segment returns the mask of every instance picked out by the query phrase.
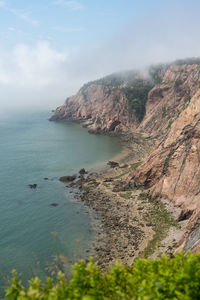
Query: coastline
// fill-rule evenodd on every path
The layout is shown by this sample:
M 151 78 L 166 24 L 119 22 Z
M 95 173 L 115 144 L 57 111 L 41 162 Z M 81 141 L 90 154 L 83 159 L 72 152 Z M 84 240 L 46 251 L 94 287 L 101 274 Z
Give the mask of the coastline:
M 124 188 L 121 178 L 129 172 L 141 164 L 142 160 L 146 157 L 153 145 L 153 140 L 140 134 L 135 133 L 130 135 L 121 136 L 122 143 L 123 147 L 122 152 L 113 158 L 119 164 L 116 168 L 107 167 L 90 174 L 86 177 L 82 177 L 76 182 L 69 185 L 72 187 L 78 188 L 80 192 L 79 196 L 82 201 L 95 212 L 97 223 L 96 229 L 97 233 L 91 252 L 95 259 L 98 266 L 103 270 L 108 269 L 117 262 L 130 265 L 139 257 L 154 257 L 158 256 L 162 253 L 172 254 L 182 233 L 182 229 L 177 226 L 175 219 L 179 216 L 180 210 L 174 208 L 172 204 L 158 200 L 152 201 L 144 191 L 133 186 Z M 155 242 L 155 249 L 151 249 L 151 242 L 158 236 Z M 160 211 L 165 217 L 160 221 Z M 172 237 L 169 237 L 169 232 L 173 232 Z M 159 230 L 155 227 L 159 224 Z M 161 243 L 162 239 L 166 242 Z

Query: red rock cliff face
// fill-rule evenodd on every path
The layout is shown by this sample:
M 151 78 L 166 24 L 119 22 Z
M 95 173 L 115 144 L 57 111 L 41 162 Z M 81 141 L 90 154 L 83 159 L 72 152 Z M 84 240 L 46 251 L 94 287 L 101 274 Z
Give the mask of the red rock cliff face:
M 100 85 L 92 84 L 86 88 L 79 91 L 76 95 L 69 98 L 66 104 L 64 104 L 56 109 L 55 113 L 51 120 L 65 120 L 86 121 L 89 129 L 94 132 L 101 132 L 118 131 L 122 132 L 127 131 L 131 129 L 133 130 L 138 126 L 138 122 L 134 114 L 130 113 L 127 100 L 124 93 L 120 89 L 113 87 L 108 87 Z
M 92 83 L 87 85 L 81 89 L 76 95 L 69 98 L 66 103 L 56 109 L 55 113 L 50 120 L 87 121 L 85 125 L 88 125 L 89 130 L 95 132 L 108 132 L 112 131 L 119 132 L 125 132 L 135 130 L 147 133 L 151 135 L 156 136 L 166 133 L 175 119 L 179 116 L 180 112 L 185 109 L 192 97 L 198 89 L 200 82 L 200 72 L 199 65 L 183 65 L 181 66 L 172 66 L 167 69 L 160 72 L 159 76 L 161 83 L 154 86 L 154 88 L 149 92 L 146 107 L 146 115 L 141 123 L 138 122 L 135 111 L 130 109 L 128 100 L 123 90 L 123 86 L 115 86 L 115 87 Z
M 157 141 L 156 145 L 151 154 L 143 164 L 134 174 L 136 182 L 144 185 L 144 187 L 150 189 L 153 197 L 159 196 L 173 202 L 177 206 L 181 207 L 183 212 L 183 217 L 188 218 L 190 217 L 189 224 L 186 232 L 180 243 L 182 249 L 186 250 L 199 251 L 200 249 L 200 89 L 195 94 L 186 108 L 181 112 L 179 116 L 172 124 L 170 129 L 165 137 Z
M 154 136 L 160 135 L 166 133 L 174 120 L 178 117 L 180 113 L 188 104 L 191 98 L 196 92 L 199 87 L 200 81 L 200 70 L 198 65 L 183 65 L 181 66 L 173 66 L 169 67 L 166 71 L 161 72 L 160 76 L 161 84 L 156 85 L 150 92 L 148 98 L 146 106 L 146 114 L 143 120 L 138 129 L 139 130 L 150 134 Z

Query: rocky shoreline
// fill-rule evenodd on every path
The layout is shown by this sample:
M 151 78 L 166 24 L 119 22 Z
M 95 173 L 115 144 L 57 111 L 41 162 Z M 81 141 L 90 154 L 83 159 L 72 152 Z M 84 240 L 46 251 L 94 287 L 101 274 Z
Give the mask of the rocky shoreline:
M 140 134 L 135 134 L 123 136 L 123 144 L 126 145 L 126 150 L 121 153 L 118 157 L 118 161 L 116 164 L 110 163 L 109 167 L 97 173 L 91 173 L 86 176 L 82 173 L 77 180 L 69 183 L 70 187 L 78 188 L 80 192 L 80 199 L 95 212 L 98 221 L 97 236 L 94 242 L 94 249 L 92 249 L 92 254 L 95 258 L 97 263 L 101 269 L 105 270 L 117 262 L 131 265 L 136 257 L 151 255 L 155 252 L 151 249 L 145 252 L 151 242 L 154 238 L 158 231 L 156 226 L 159 226 L 159 236 L 155 243 L 157 243 L 167 235 L 167 231 L 175 225 L 174 220 L 168 212 L 166 207 L 158 201 L 152 201 L 148 195 L 141 189 L 137 188 L 134 184 L 127 183 L 122 180 L 124 176 L 139 166 L 144 158 L 147 156 L 153 144 L 153 140 Z M 172 253 L 172 249 L 167 247 L 170 245 L 176 246 L 176 234 L 173 234 L 173 241 L 169 240 L 166 246 L 161 251 Z M 160 218 L 159 214 L 163 214 L 165 218 Z M 177 210 L 175 217 L 180 213 Z M 180 234 L 180 229 L 176 229 Z M 168 221 L 165 220 L 167 215 Z

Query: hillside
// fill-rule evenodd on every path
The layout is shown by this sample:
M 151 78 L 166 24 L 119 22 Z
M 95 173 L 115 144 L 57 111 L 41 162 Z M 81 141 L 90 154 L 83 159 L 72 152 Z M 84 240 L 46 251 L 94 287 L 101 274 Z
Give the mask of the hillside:
M 154 85 L 151 79 L 144 79 L 139 73 L 128 71 L 129 72 L 120 73 L 108 76 L 99 80 L 88 83 L 83 86 L 76 95 L 68 98 L 64 104 L 56 109 L 55 113 L 50 120 L 55 121 L 59 120 L 84 122 L 84 125 L 92 132 L 126 132 L 130 130 L 135 130 L 145 115 L 145 109 L 148 93 Z
M 173 63 L 150 67 L 147 75 L 132 71 L 110 75 L 99 80 L 91 82 L 83 86 L 76 95 L 67 99 L 66 103 L 57 108 L 51 120 L 76 121 L 83 123 L 90 131 L 95 133 L 99 132 L 119 134 L 123 133 L 130 134 L 134 132 L 152 137 L 155 141 L 155 145 L 151 152 L 143 162 L 140 167 L 124 176 L 119 180 L 132 183 L 134 181 L 136 186 L 143 189 L 154 199 L 158 197 L 173 203 L 177 207 L 181 208 L 181 214 L 179 220 L 189 220 L 186 230 L 179 243 L 180 249 L 196 251 L 200 250 L 199 220 L 200 216 L 200 188 L 199 184 L 200 178 L 200 159 L 199 155 L 200 149 L 199 139 L 200 135 L 200 59 L 190 59 L 182 61 L 177 61 Z

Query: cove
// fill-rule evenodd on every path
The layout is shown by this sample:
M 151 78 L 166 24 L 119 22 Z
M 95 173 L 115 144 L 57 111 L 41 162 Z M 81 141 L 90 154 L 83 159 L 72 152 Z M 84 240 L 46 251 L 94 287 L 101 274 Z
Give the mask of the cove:
M 59 176 L 76 174 L 83 167 L 88 170 L 95 170 L 100 166 L 104 166 L 108 160 L 119 154 L 122 149 L 119 139 L 106 136 L 89 134 L 86 129 L 77 124 L 49 122 L 50 112 L 30 112 L 5 117 L 1 117 L 0 124 L 0 185 L 1 189 L 0 198 L 0 266 L 1 278 L 8 275 L 13 268 L 23 275 L 23 281 L 27 281 L 33 274 L 45 277 L 53 266 L 55 258 L 54 238 L 56 234 L 56 246 L 59 252 L 65 256 L 71 263 L 80 258 L 85 258 L 95 236 L 95 231 L 93 225 L 93 213 L 76 198 L 74 192 L 58 180 Z M 38 184 L 36 189 L 30 189 L 28 185 L 34 183 Z M 58 203 L 56 207 L 51 206 L 52 203 Z M 4 284 L 3 278 L 0 286 Z

